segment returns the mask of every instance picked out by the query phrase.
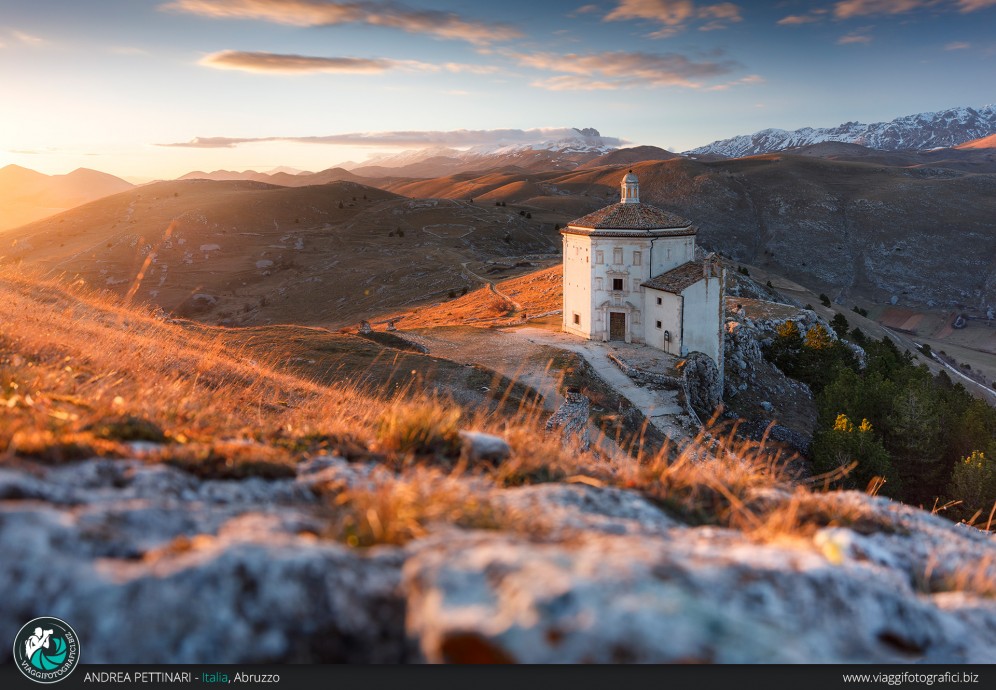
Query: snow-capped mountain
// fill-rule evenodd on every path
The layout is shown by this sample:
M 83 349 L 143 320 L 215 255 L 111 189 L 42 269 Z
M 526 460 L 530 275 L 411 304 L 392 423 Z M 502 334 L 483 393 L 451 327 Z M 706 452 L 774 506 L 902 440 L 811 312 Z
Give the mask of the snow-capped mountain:
M 484 170 L 512 166 L 528 169 L 572 169 L 619 147 L 620 140 L 603 136 L 594 128 L 575 129 L 550 140 L 499 142 L 476 146 L 463 150 L 445 147 L 433 147 L 374 157 L 362 163 L 345 163 L 340 166 L 362 175 L 377 176 L 392 175 L 418 177 L 432 177 L 473 170 Z
M 926 112 L 897 118 L 891 121 L 869 124 L 850 122 L 831 128 L 804 128 L 797 130 L 765 129 L 750 135 L 743 135 L 716 142 L 685 152 L 690 155 L 712 154 L 732 158 L 766 153 L 825 142 L 841 142 L 857 144 L 870 148 L 889 151 L 930 149 L 952 147 L 996 132 L 996 103 L 977 108 L 959 107 L 936 112 Z

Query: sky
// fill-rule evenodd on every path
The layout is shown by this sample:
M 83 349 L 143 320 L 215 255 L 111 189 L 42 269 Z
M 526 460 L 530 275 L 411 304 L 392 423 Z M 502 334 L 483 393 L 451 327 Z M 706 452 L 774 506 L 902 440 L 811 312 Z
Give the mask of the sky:
M 628 144 L 650 144 L 678 151 L 770 127 L 831 126 L 849 121 L 877 122 L 912 113 L 996 103 L 996 0 L 845 0 L 825 2 L 695 2 L 691 0 L 505 0 L 501 3 L 446 0 L 351 1 L 297 0 L 0 0 L 0 167 L 12 163 L 55 175 L 86 166 L 137 181 L 172 178 L 193 170 L 268 170 L 281 165 L 311 171 L 409 148 L 537 141 L 565 128 L 591 127 Z

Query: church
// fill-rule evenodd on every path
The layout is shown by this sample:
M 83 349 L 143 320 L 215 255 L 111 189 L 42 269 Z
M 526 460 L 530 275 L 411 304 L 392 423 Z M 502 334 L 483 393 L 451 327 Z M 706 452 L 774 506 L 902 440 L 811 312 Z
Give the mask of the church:
M 688 221 L 654 206 L 640 202 L 638 177 L 631 171 L 621 181 L 621 201 L 573 221 L 560 231 L 563 236 L 563 331 L 585 339 L 645 344 L 676 356 L 684 356 L 695 351 L 708 355 L 722 372 L 724 290 L 725 278 L 722 266 L 709 255 L 703 261 L 695 258 L 695 240 L 697 228 Z

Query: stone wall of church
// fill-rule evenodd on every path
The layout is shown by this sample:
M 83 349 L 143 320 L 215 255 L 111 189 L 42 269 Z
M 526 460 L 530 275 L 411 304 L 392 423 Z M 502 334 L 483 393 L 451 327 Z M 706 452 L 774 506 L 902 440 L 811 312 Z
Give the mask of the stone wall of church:
M 591 271 L 593 314 L 592 337 L 597 340 L 609 340 L 609 313 L 614 311 L 626 314 L 627 342 L 644 343 L 643 284 L 650 276 L 650 243 L 649 239 L 605 237 L 591 237 L 592 263 Z
M 593 303 L 591 269 L 591 238 L 577 235 L 563 235 L 564 274 L 563 279 L 563 331 L 591 340 L 593 321 Z
M 659 275 L 694 260 L 695 240 L 694 235 L 684 237 L 668 237 L 658 238 L 653 241 L 651 275 L 647 277 Z
M 614 312 L 625 314 L 626 322 L 625 341 L 635 343 L 647 343 L 678 355 L 681 341 L 680 300 L 671 294 L 665 308 L 655 310 L 656 317 L 649 313 L 647 293 L 641 285 L 652 277 L 691 261 L 694 255 L 694 237 L 635 238 L 564 234 L 563 238 L 564 256 L 564 292 L 563 331 L 588 339 L 606 341 L 610 339 L 610 314 Z M 671 342 L 663 342 L 664 330 L 671 334 Z M 656 329 L 656 320 L 662 320 L 662 329 Z
M 682 298 L 677 295 L 652 289 L 647 289 L 645 298 L 647 315 L 646 324 L 646 343 L 671 354 L 680 355 L 682 319 Z
M 684 299 L 682 355 L 695 351 L 702 352 L 710 357 L 721 368 L 721 341 L 723 300 L 722 299 L 722 281 L 720 277 L 714 276 L 694 284 L 681 293 Z

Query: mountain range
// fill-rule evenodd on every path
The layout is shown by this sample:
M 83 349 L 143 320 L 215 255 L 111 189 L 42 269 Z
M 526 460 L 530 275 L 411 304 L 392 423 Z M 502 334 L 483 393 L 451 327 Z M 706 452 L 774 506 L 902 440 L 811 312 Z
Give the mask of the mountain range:
M 686 155 L 716 155 L 732 158 L 768 153 L 826 142 L 839 142 L 855 144 L 882 151 L 914 151 L 952 147 L 996 133 L 996 103 L 979 108 L 958 107 L 936 112 L 927 112 L 899 117 L 891 121 L 868 124 L 849 122 L 830 128 L 816 128 L 808 127 L 791 131 L 780 129 L 765 129 L 754 133 L 721 140 L 687 151 Z
M 0 230 L 16 227 L 77 206 L 99 198 L 130 189 L 132 184 L 115 176 L 82 167 L 66 175 L 48 175 L 15 165 L 9 165 L 0 169 Z

